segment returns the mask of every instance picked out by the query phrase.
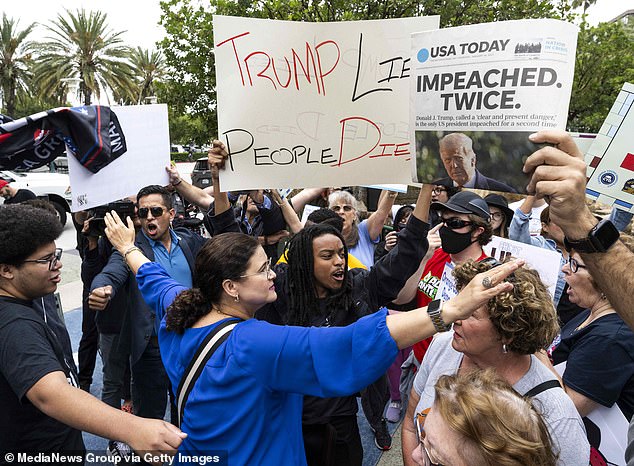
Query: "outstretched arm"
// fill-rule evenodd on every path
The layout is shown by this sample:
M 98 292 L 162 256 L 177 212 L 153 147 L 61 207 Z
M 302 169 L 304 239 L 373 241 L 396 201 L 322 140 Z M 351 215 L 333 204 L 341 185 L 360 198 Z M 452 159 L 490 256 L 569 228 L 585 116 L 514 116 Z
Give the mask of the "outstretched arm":
M 531 174 L 531 179 L 526 191 L 535 193 L 540 197 L 546 197 L 549 202 L 551 219 L 561 228 L 568 239 L 577 240 L 585 238 L 598 221 L 586 205 L 586 165 L 582 155 L 572 139 L 567 133 L 559 131 L 542 131 L 530 136 L 531 141 L 538 143 L 548 142 L 555 145 L 542 148 L 531 155 L 525 163 L 524 171 Z M 608 251 L 601 253 L 580 253 L 592 277 L 613 306 L 630 328 L 634 329 L 634 295 L 631 291 L 634 287 L 634 254 L 618 240 Z
M 367 228 L 370 239 L 374 241 L 379 237 L 386 220 L 390 213 L 390 212 L 398 193 L 385 190 L 381 192 L 376 211 L 371 214 L 367 221 Z
M 169 175 L 170 183 L 182 197 L 189 202 L 194 204 L 205 211 L 208 210 L 214 199 L 213 197 L 203 190 L 190 184 L 181 178 L 179 172 L 175 166 L 170 165 L 165 167 Z

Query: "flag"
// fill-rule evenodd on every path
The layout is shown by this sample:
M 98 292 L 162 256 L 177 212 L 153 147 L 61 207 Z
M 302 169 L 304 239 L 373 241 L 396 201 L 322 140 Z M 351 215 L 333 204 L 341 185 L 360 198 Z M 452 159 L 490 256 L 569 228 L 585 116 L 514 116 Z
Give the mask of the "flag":
M 97 106 L 85 106 L 81 107 L 62 107 L 42 112 L 13 121 L 4 115 L 0 122 L 0 169 L 33 169 L 45 165 L 64 153 L 65 149 L 90 171 L 94 174 L 127 151 L 124 135 L 115 113 L 109 107 Z

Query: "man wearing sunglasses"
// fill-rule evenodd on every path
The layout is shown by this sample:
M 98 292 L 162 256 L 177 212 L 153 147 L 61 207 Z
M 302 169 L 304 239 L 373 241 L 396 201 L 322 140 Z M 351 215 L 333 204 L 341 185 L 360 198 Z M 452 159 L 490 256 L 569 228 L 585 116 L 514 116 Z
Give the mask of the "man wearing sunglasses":
M 429 208 L 433 211 L 437 211 L 441 219 L 441 226 L 439 230 L 441 245 L 426 262 L 421 263 L 422 273 L 420 267 L 417 273 L 420 279 L 417 283 L 409 280 L 397 299 L 397 303 L 410 302 L 416 294 L 419 307 L 426 306 L 436 298 L 436 294 L 441 282 L 441 277 L 447 263 L 459 265 L 471 259 L 479 261 L 487 257 L 481 247 L 491 241 L 492 229 L 490 222 L 490 213 L 486 200 L 471 191 L 462 191 L 452 196 L 447 202 L 433 202 Z M 416 344 L 413 348 L 416 359 L 421 362 L 430 340 L 426 340 Z
M 91 308 L 99 311 L 104 310 L 113 296 L 118 293 L 127 293 L 128 310 L 125 315 L 120 338 L 123 345 L 129 345 L 130 361 L 133 382 L 131 387 L 134 413 L 143 417 L 162 419 L 165 412 L 169 382 L 161 361 L 154 315 L 144 301 L 138 289 L 135 276 L 129 270 L 122 255 L 116 252 L 110 258 L 107 265 L 93 280 L 89 297 L 89 304 Z M 205 239 L 201 236 L 185 228 L 171 229 L 171 222 L 174 217 L 170 194 L 163 186 L 151 185 L 141 189 L 137 195 L 138 216 L 142 228 L 136 235 L 135 246 L 147 257 L 163 266 L 173 278 L 184 286 L 191 287 L 195 258 Z
M 11 463 L 20 451 L 35 455 L 41 452 L 63 452 L 73 455 L 82 455 L 85 450 L 81 430 L 127 442 L 137 450 L 176 450 L 183 437 L 178 429 L 162 421 L 137 418 L 111 407 L 78 388 L 77 374 L 72 363 L 67 360 L 63 346 L 64 334 L 50 323 L 37 302 L 54 292 L 61 279 L 61 249 L 56 248 L 55 242 L 63 228 L 54 214 L 41 209 L 23 205 L 0 206 L 0 457 Z

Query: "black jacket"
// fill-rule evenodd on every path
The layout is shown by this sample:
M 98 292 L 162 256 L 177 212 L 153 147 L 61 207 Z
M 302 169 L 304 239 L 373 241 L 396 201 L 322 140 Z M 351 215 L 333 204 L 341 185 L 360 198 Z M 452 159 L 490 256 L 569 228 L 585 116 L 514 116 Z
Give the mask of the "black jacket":
M 476 178 L 475 182 L 474 189 L 480 189 L 496 191 L 508 192 L 513 193 L 517 193 L 517 190 L 509 186 L 504 183 L 488 177 L 476 170 Z M 436 184 L 446 186 L 453 186 L 453 180 L 448 177 L 437 180 L 433 182 Z
M 111 285 L 113 289 L 113 300 L 119 292 L 126 294 L 127 308 L 121 330 L 121 349 L 129 350 L 131 366 L 137 362 L 143 353 L 154 331 L 155 315 L 144 301 L 137 284 L 135 276 L 129 269 L 124 259 L 119 252 L 115 251 L 110 257 L 107 264 L 92 282 L 91 291 L 102 286 Z M 206 239 L 184 228 L 177 228 L 173 230 L 180 238 L 180 246 L 186 258 L 191 271 L 193 272 L 196 255 L 204 243 Z M 144 255 L 153 262 L 154 254 L 149 241 L 141 231 L 136 236 L 135 245 L 140 248 Z M 130 347 L 126 348 L 124 342 L 129 342 Z

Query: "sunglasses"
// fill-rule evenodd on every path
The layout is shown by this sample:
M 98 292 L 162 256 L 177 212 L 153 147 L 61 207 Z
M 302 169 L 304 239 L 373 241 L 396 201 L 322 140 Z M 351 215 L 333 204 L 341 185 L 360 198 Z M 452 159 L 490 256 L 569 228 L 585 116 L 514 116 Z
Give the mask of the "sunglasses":
M 143 219 L 147 218 L 149 213 L 151 212 L 152 216 L 155 217 L 159 217 L 163 215 L 164 211 L 165 210 L 161 207 L 155 206 L 157 207 L 153 207 L 147 208 L 148 207 L 139 208 L 138 211 L 138 217 Z
M 343 210 L 345 212 L 351 212 L 353 209 L 354 208 L 350 205 L 345 205 L 339 206 L 341 205 L 335 205 L 330 209 L 337 213 Z
M 569 262 L 569 266 L 572 273 L 576 273 L 577 272 L 579 268 L 587 269 L 586 265 L 581 264 L 576 260 L 574 258 L 570 257 Z
M 423 411 L 425 412 L 417 413 L 415 417 L 415 424 L 418 441 L 420 445 L 421 445 L 429 463 L 433 466 L 443 466 L 436 458 L 427 448 L 424 441 L 426 436 L 424 428 L 424 425 L 428 410 Z
M 443 223 L 449 228 L 453 230 L 459 229 L 464 227 L 473 225 L 473 222 L 469 221 L 466 221 L 455 217 L 451 217 L 453 218 L 442 219 Z
M 29 260 L 24 260 L 23 263 L 38 263 L 42 264 L 47 263 L 48 265 L 48 270 L 53 271 L 58 262 L 61 258 L 62 254 L 62 248 L 56 248 L 54 253 L 48 258 L 37 259 Z
M 272 261 L 270 257 L 267 262 L 264 265 L 264 269 L 253 273 L 240 275 L 240 278 L 246 278 L 252 276 L 260 275 L 264 275 L 268 278 L 270 275 L 272 270 L 271 269 L 271 263 Z

